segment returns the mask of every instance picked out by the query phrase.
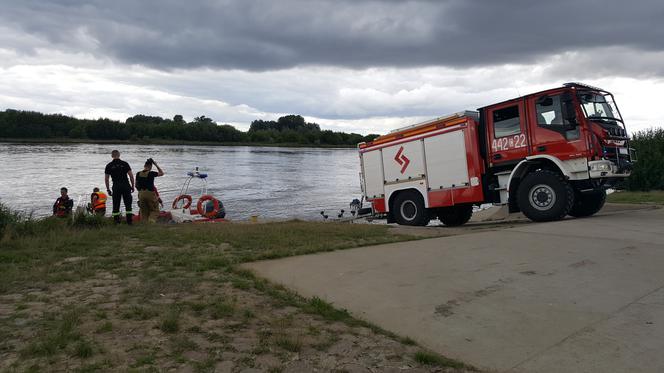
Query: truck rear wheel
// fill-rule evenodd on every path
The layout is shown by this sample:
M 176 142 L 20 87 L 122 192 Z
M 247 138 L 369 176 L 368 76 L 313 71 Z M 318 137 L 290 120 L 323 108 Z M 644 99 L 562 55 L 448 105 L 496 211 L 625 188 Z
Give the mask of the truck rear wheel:
M 401 225 L 424 226 L 428 224 L 430 220 L 429 214 L 425 207 L 423 197 L 417 192 L 408 190 L 400 193 L 396 196 L 392 208 L 392 213 L 397 223 Z
M 596 191 L 589 193 L 577 193 L 573 206 L 569 213 L 570 216 L 577 217 L 585 217 L 593 215 L 602 209 L 605 203 L 606 199 L 606 191 L 602 190 L 600 191 Z
M 539 222 L 560 220 L 566 216 L 570 211 L 574 203 L 574 191 L 569 183 L 564 179 L 562 175 L 550 170 L 542 169 L 528 174 L 524 177 L 517 190 L 517 200 L 520 210 L 531 220 Z
M 472 205 L 461 205 L 457 206 L 446 207 L 438 209 L 437 215 L 439 220 L 446 226 L 460 226 L 468 222 L 473 214 Z

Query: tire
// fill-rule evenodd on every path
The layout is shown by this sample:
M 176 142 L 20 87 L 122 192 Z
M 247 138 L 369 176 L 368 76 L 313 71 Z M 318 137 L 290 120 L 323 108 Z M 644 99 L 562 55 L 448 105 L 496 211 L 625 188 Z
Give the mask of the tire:
M 575 201 L 569 213 L 570 216 L 577 217 L 585 217 L 593 215 L 602 209 L 606 201 L 606 191 L 602 190 L 589 193 L 577 193 L 575 197 Z
M 446 226 L 460 226 L 468 222 L 472 216 L 473 210 L 472 205 L 461 205 L 457 206 L 453 206 L 449 207 L 441 208 L 437 211 L 438 219 Z
M 392 208 L 392 212 L 395 220 L 399 225 L 422 226 L 426 226 L 430 220 L 429 213 L 425 207 L 423 197 L 417 192 L 408 190 L 400 193 L 395 197 Z
M 517 190 L 517 201 L 520 209 L 526 217 L 533 221 L 539 222 L 560 220 L 566 216 L 570 211 L 574 203 L 574 191 L 570 184 L 558 173 L 550 170 L 542 169 L 528 174 L 524 177 Z

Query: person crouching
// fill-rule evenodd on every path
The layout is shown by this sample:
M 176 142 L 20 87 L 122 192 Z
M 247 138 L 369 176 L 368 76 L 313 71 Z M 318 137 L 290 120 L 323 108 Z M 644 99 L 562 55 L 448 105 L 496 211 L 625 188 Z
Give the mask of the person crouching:
M 159 215 L 159 206 L 158 197 L 154 183 L 155 177 L 160 177 L 165 174 L 152 158 L 150 158 L 145 162 L 144 169 L 136 174 L 136 185 L 138 192 L 139 204 L 141 220 L 150 223 L 155 223 Z M 158 172 L 151 171 L 153 165 L 157 168 Z
M 97 215 L 104 216 L 106 212 L 106 207 L 107 195 L 99 190 L 99 188 L 95 187 L 91 196 L 91 202 L 89 205 L 90 209 L 88 210 Z

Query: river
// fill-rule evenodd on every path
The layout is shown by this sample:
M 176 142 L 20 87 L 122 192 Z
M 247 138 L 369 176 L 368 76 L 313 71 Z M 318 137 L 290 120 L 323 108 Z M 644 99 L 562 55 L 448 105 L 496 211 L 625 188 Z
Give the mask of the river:
M 335 211 L 348 207 L 350 200 L 360 197 L 358 154 L 356 149 L 337 149 L 225 146 L 128 145 L 90 144 L 22 144 L 0 143 L 0 202 L 15 209 L 38 216 L 50 215 L 53 202 L 59 195 L 59 188 L 65 185 L 74 201 L 87 202 L 94 186 L 104 189 L 104 167 L 111 159 L 110 154 L 113 149 L 119 149 L 123 160 L 127 161 L 135 172 L 140 171 L 146 159 L 152 157 L 167 173 L 156 180 L 165 208 L 169 208 L 186 178 L 186 172 L 198 167 L 209 175 L 207 185 L 209 193 L 222 200 L 230 219 L 241 220 L 253 215 L 268 219 L 298 218 L 308 220 L 321 220 L 320 210 Z M 202 183 L 195 179 L 191 184 L 190 195 L 200 195 Z M 108 214 L 111 208 L 109 199 Z

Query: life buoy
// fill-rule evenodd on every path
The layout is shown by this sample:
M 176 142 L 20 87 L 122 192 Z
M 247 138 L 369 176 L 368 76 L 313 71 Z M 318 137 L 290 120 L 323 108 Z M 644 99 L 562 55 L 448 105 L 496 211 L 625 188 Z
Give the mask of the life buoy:
M 188 209 L 191 206 L 192 202 L 192 197 L 189 195 L 180 195 L 175 198 L 175 199 L 172 204 L 172 208 L 173 210 L 178 209 L 177 205 L 181 200 L 185 200 L 185 201 L 184 205 L 180 208 L 184 209 Z
M 197 210 L 200 215 L 205 217 L 209 219 L 213 219 L 216 218 L 220 211 L 220 202 L 216 198 L 211 195 L 202 195 L 198 201 L 197 206 Z M 203 207 L 203 203 L 207 201 L 212 201 L 213 205 L 212 211 L 206 212 Z

